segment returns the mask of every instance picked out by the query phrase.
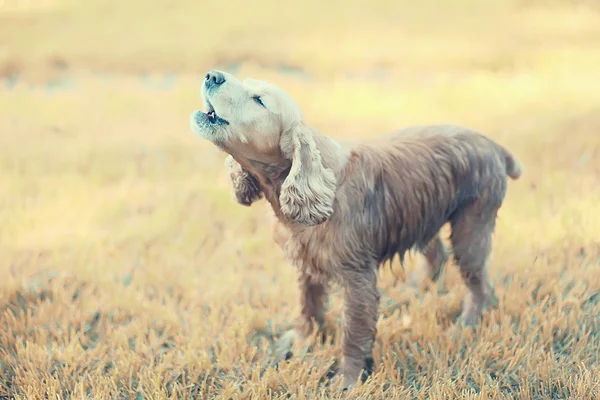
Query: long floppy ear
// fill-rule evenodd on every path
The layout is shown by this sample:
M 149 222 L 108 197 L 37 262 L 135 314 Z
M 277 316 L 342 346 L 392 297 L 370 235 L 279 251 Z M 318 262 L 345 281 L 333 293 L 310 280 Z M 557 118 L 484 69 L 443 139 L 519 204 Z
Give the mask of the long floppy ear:
M 233 189 L 235 198 L 238 203 L 249 207 L 253 202 L 262 198 L 262 192 L 258 180 L 249 172 L 245 169 L 230 155 L 227 155 L 225 162 L 226 167 L 228 170 L 228 177 Z
M 285 156 L 292 159 L 292 165 L 289 173 L 282 185 L 279 199 L 282 213 L 294 222 L 306 225 L 317 225 L 324 222 L 333 212 L 333 205 L 336 187 L 336 178 L 333 170 L 323 167 L 321 153 L 317 147 L 311 130 L 301 123 L 297 123 L 282 136 L 280 146 Z

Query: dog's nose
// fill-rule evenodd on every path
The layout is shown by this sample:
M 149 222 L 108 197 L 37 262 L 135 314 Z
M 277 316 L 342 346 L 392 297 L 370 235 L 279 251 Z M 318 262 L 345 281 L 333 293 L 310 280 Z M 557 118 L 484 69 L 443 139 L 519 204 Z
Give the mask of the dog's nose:
M 206 74 L 205 79 L 205 84 L 207 88 L 214 87 L 212 86 L 217 86 L 225 82 L 225 78 L 223 74 L 221 72 L 215 71 L 210 71 Z

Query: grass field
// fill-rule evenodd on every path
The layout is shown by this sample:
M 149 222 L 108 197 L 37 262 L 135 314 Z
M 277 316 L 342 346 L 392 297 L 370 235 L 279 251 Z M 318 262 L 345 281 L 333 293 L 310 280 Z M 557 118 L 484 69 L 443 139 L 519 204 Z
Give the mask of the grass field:
M 299 310 L 294 271 L 272 241 L 262 203 L 246 209 L 233 202 L 225 177 L 222 153 L 190 133 L 188 114 L 200 104 L 199 85 L 206 69 L 217 68 L 278 83 L 298 100 L 310 124 L 335 138 L 374 135 L 416 123 L 456 123 L 480 130 L 508 147 L 524 164 L 524 177 L 511 183 L 498 221 L 491 269 L 501 303 L 485 314 L 476 334 L 467 333 L 462 342 L 454 341 L 444 332 L 454 321 L 466 290 L 455 268 L 449 267 L 447 295 L 405 293 L 396 282 L 413 268 L 415 257 L 381 272 L 382 304 L 375 353 L 376 370 L 369 381 L 346 394 L 352 398 L 472 399 L 600 399 L 600 8 L 595 1 L 555 0 L 441 0 L 360 2 L 356 0 L 281 2 L 273 0 L 201 2 L 193 1 L 27 1 L 0 0 L 0 335 L 0 399 L 148 399 L 179 398 L 218 399 L 341 398 L 343 393 L 326 387 L 324 376 L 339 357 L 340 296 L 333 296 L 329 322 L 335 333 L 332 343 L 320 344 L 273 370 L 269 363 L 274 341 Z

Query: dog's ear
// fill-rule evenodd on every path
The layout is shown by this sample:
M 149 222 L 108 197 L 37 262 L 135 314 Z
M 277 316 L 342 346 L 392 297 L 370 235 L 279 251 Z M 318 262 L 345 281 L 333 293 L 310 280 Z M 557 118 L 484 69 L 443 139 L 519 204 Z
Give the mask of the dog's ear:
M 233 189 L 235 198 L 238 203 L 249 207 L 253 202 L 262 198 L 262 192 L 260 188 L 260 185 L 255 177 L 241 166 L 231 155 L 228 155 L 225 160 L 225 164 L 228 171 L 228 177 Z
M 321 154 L 316 144 L 312 131 L 302 123 L 297 123 L 282 135 L 280 146 L 284 155 L 293 161 L 289 174 L 282 185 L 279 199 L 282 213 L 294 222 L 306 225 L 317 225 L 324 222 L 333 212 L 333 205 L 336 187 L 336 177 L 332 170 L 323 166 Z

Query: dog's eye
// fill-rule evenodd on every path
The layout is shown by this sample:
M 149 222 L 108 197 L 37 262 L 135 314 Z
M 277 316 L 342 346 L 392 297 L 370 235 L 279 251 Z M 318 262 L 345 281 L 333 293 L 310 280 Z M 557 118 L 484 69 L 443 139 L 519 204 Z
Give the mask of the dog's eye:
M 257 96 L 253 96 L 253 100 L 257 102 L 261 106 L 266 108 L 260 96 L 256 95 Z

